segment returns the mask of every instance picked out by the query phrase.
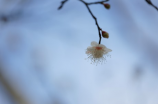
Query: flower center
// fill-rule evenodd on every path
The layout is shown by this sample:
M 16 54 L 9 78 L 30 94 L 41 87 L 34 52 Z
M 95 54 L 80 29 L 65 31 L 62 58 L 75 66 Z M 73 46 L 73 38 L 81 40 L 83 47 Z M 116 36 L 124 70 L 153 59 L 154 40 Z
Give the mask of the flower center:
M 101 47 L 94 47 L 98 50 L 101 50 L 103 48 Z

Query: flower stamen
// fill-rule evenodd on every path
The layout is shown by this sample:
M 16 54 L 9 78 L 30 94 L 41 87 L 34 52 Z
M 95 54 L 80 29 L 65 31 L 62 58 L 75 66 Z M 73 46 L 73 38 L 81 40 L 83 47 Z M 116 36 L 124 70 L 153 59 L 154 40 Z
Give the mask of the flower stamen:
M 103 48 L 101 47 L 94 47 L 98 50 L 101 50 Z

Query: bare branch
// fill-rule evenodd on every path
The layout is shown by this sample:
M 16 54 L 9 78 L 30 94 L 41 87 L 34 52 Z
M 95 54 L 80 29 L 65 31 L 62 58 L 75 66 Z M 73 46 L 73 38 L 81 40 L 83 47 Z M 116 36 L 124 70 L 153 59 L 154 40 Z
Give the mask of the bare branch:
M 99 35 L 99 45 L 101 42 L 101 37 L 102 39 L 100 31 L 101 33 L 102 30 L 99 25 L 97 21 L 97 18 L 94 16 L 89 7 L 89 5 L 94 4 L 104 4 L 102 3 L 106 2 L 110 0 L 105 0 L 101 1 L 88 3 L 83 0 L 78 0 L 81 1 L 83 3 L 84 3 L 92 17 L 95 21 L 98 31 Z M 57 9 L 61 9 L 65 3 L 66 2 L 69 0 L 64 0 L 63 2 L 62 0 L 60 7 Z
M 158 11 L 158 7 L 155 6 L 151 1 L 152 0 L 145 0 L 148 4 L 152 6 Z
M 88 3 L 88 5 L 95 4 L 104 4 L 102 3 L 106 2 L 110 0 L 103 0 L 105 1 L 101 1 Z
M 68 0 L 64 0 L 60 2 L 62 3 L 61 4 L 58 8 L 59 11 Z
M 97 21 L 97 19 L 93 14 L 90 9 L 88 5 L 89 5 L 89 4 L 82 0 L 78 0 L 81 1 L 83 3 L 84 3 L 88 10 L 91 15 L 95 21 L 96 24 L 98 29 L 99 35 L 99 45 L 101 42 L 101 35 L 100 31 L 101 29 Z

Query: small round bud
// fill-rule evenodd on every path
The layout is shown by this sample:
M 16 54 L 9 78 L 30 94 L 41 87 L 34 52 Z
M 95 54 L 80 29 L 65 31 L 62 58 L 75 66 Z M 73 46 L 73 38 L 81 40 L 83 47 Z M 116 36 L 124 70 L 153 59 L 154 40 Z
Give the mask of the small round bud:
M 103 31 L 102 32 L 102 36 L 105 38 L 109 38 L 109 34 L 107 32 Z
M 110 9 L 110 4 L 103 4 L 106 9 Z

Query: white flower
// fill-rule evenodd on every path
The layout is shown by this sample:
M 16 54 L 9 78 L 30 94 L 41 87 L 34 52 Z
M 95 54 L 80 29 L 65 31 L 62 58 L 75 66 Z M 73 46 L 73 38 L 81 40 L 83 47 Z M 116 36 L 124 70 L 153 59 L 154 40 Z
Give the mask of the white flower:
M 106 56 L 109 56 L 108 53 L 109 52 L 113 51 L 112 50 L 107 48 L 107 47 L 102 44 L 98 44 L 97 42 L 93 41 L 91 42 L 91 46 L 87 48 L 86 53 L 88 55 L 88 59 L 91 59 L 92 63 L 96 63 L 96 64 L 104 62 L 106 60 Z

